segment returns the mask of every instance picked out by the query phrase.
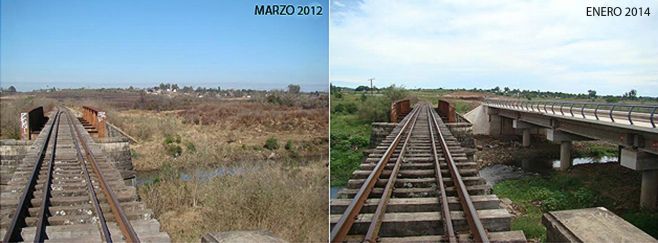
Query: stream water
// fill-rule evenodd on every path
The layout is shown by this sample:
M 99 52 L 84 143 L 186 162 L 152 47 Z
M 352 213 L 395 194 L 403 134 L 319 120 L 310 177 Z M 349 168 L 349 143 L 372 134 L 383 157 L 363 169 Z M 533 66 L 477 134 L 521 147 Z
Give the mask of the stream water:
M 480 176 L 485 179 L 488 185 L 493 187 L 495 184 L 505 180 L 523 178 L 521 177 L 536 175 L 548 175 L 554 171 L 554 169 L 559 168 L 560 163 L 559 159 L 538 157 L 536 158 L 529 158 L 516 161 L 511 165 L 504 165 L 498 164 L 485 167 L 480 170 Z M 573 165 L 589 164 L 594 163 L 606 163 L 619 161 L 617 157 L 602 156 L 604 157 L 593 157 L 573 158 Z

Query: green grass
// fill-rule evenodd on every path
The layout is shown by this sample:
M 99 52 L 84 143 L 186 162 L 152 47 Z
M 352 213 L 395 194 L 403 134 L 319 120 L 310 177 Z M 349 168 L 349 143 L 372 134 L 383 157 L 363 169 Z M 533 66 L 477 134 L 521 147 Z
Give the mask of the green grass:
M 363 149 L 368 146 L 371 129 L 370 122 L 362 119 L 356 114 L 349 114 L 341 112 L 336 112 L 332 109 L 331 119 L 331 186 L 344 186 L 350 178 L 352 172 L 358 168 L 364 156 Z M 342 98 L 332 98 L 332 108 L 336 106 L 342 104 L 359 102 L 360 96 L 353 94 L 343 94 Z
M 541 223 L 541 218 L 543 213 L 548 211 L 561 210 L 572 208 L 582 208 L 598 206 L 598 199 L 592 191 L 581 187 L 582 182 L 577 179 L 559 175 L 548 178 L 534 177 L 521 179 L 504 181 L 494 186 L 494 192 L 500 197 L 506 197 L 510 199 L 524 210 L 525 214 L 514 219 L 512 223 L 512 230 L 523 230 L 528 239 L 539 239 L 544 242 L 546 238 L 546 230 Z
M 509 198 L 524 213 L 512 220 L 511 230 L 523 230 L 528 239 L 546 240 L 546 228 L 540 223 L 543 212 L 596 207 L 601 206 L 614 210 L 615 200 L 624 200 L 619 198 L 608 198 L 600 195 L 592 185 L 597 185 L 584 180 L 606 180 L 596 177 L 585 178 L 577 175 L 570 175 L 561 172 L 557 172 L 549 177 L 532 177 L 515 180 L 507 180 L 495 185 L 492 191 L 501 198 Z M 623 218 L 654 237 L 658 237 L 658 227 L 655 223 L 658 219 L 658 214 L 654 212 L 628 210 L 628 212 L 614 212 Z M 615 188 L 607 188 L 613 190 Z
M 606 156 L 617 156 L 618 152 L 617 147 L 613 145 L 593 143 L 589 143 L 581 149 L 575 150 L 574 155 L 576 157 L 593 157 L 598 158 Z

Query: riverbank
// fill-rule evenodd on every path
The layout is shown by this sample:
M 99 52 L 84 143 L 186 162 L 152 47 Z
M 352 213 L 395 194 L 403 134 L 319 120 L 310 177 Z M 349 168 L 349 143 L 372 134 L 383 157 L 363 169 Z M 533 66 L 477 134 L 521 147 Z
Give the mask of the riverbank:
M 326 96 L 308 100 L 303 104 L 281 104 L 265 101 L 235 101 L 205 100 L 165 110 L 156 109 L 152 110 L 131 109 L 115 111 L 110 114 L 116 125 L 141 141 L 131 145 L 131 155 L 137 175 L 136 181 L 139 197 L 152 209 L 163 230 L 169 234 L 173 242 L 197 242 L 205 233 L 239 230 L 262 230 L 270 232 L 275 236 L 292 242 L 327 241 L 328 177 L 327 165 L 328 151 L 328 114 L 326 104 L 315 104 L 310 101 L 326 102 Z
M 639 204 L 641 177 L 640 173 L 624 167 L 616 162 L 616 146 L 595 141 L 587 142 L 575 142 L 573 148 L 574 166 L 567 171 L 554 171 L 555 162 L 559 160 L 559 144 L 554 144 L 540 138 L 533 138 L 533 142 L 529 148 L 522 147 L 517 136 L 498 138 L 487 136 L 475 136 L 477 149 L 476 156 L 481 175 L 492 188 L 492 192 L 499 197 L 506 208 L 515 216 L 512 222 L 512 230 L 523 230 L 529 240 L 542 243 L 546 238 L 546 228 L 540 223 L 543 213 L 550 211 L 596 207 L 600 206 L 605 207 L 654 237 L 658 237 L 658 213 L 639 209 Z
M 515 136 L 493 137 L 485 135 L 474 135 L 476 150 L 475 155 L 479 168 L 497 164 L 512 165 L 522 167 L 522 162 L 539 161 L 543 163 L 534 163 L 532 170 L 540 171 L 552 166 L 549 162 L 559 159 L 560 149 L 560 144 L 549 142 L 545 138 L 534 136 L 530 147 L 525 148 L 521 146 L 520 140 L 520 136 Z M 579 142 L 577 141 L 573 143 L 572 152 L 573 159 L 582 158 L 592 158 L 595 160 L 602 158 L 614 158 L 617 154 L 617 146 L 599 141 L 593 141 Z M 598 161 L 602 163 L 608 161 Z

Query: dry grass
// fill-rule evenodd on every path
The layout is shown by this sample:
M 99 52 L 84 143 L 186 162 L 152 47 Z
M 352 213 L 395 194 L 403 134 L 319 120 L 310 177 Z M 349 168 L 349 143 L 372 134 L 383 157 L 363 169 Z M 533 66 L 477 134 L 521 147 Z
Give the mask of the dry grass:
M 140 144 L 131 147 L 136 153 L 132 160 L 136 170 L 151 170 L 158 169 L 167 160 L 173 159 L 165 153 L 165 149 L 162 143 L 167 135 L 179 135 L 182 139 L 180 146 L 184 148 L 182 155 L 174 160 L 173 165 L 177 167 L 192 167 L 197 165 L 188 163 L 198 157 L 206 158 L 206 164 L 224 164 L 236 161 L 257 161 L 269 159 L 280 160 L 306 158 L 327 158 L 328 135 L 327 126 L 328 118 L 324 109 L 301 110 L 296 108 L 248 102 L 239 105 L 242 109 L 234 110 L 234 105 L 217 105 L 216 113 L 208 112 L 216 115 L 217 122 L 210 124 L 206 123 L 202 125 L 187 123 L 180 115 L 181 111 L 161 112 L 134 110 L 110 114 L 111 121 L 131 135 L 141 140 Z M 264 148 L 267 139 L 275 137 L 281 145 L 279 149 L 271 151 Z M 193 144 L 196 152 L 191 154 L 186 150 L 187 144 Z M 293 149 L 285 149 L 283 145 L 290 139 Z M 249 114 L 256 118 L 249 118 Z M 301 164 L 307 163 L 301 160 Z
M 273 131 L 285 131 L 300 130 L 308 132 L 316 131 L 327 130 L 328 113 L 326 108 L 304 109 L 300 107 L 292 107 L 267 103 L 253 102 L 233 102 L 218 102 L 211 104 L 205 104 L 179 112 L 185 123 L 200 124 L 218 124 L 223 126 L 228 129 L 252 128 L 261 129 L 265 129 Z
M 179 242 L 183 241 L 187 242 L 196 241 L 207 232 L 238 230 L 267 230 L 284 239 L 297 242 L 303 241 L 326 242 L 328 233 L 327 218 L 328 199 L 327 170 L 323 161 L 315 161 L 309 165 L 301 167 L 295 166 L 291 167 L 278 164 L 251 165 L 244 174 L 217 177 L 206 183 L 198 183 L 176 179 L 177 172 L 163 169 L 159 182 L 140 188 L 139 193 L 148 206 L 154 210 L 164 230 L 172 236 L 172 240 Z

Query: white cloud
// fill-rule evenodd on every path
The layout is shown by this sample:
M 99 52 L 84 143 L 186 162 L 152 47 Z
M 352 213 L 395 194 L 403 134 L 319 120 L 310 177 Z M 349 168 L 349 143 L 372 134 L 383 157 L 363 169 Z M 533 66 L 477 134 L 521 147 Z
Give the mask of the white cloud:
M 331 80 L 338 83 L 355 85 L 365 83 L 368 77 L 375 76 L 379 86 L 404 82 L 407 87 L 439 87 L 490 88 L 494 86 L 576 92 L 584 92 L 588 89 L 595 89 L 602 94 L 620 94 L 634 88 L 642 95 L 658 96 L 658 24 L 653 13 L 648 17 L 587 17 L 586 6 L 630 6 L 658 8 L 656 1 L 495 1 L 383 1 L 365 0 L 332 9 L 330 32 L 330 60 Z

